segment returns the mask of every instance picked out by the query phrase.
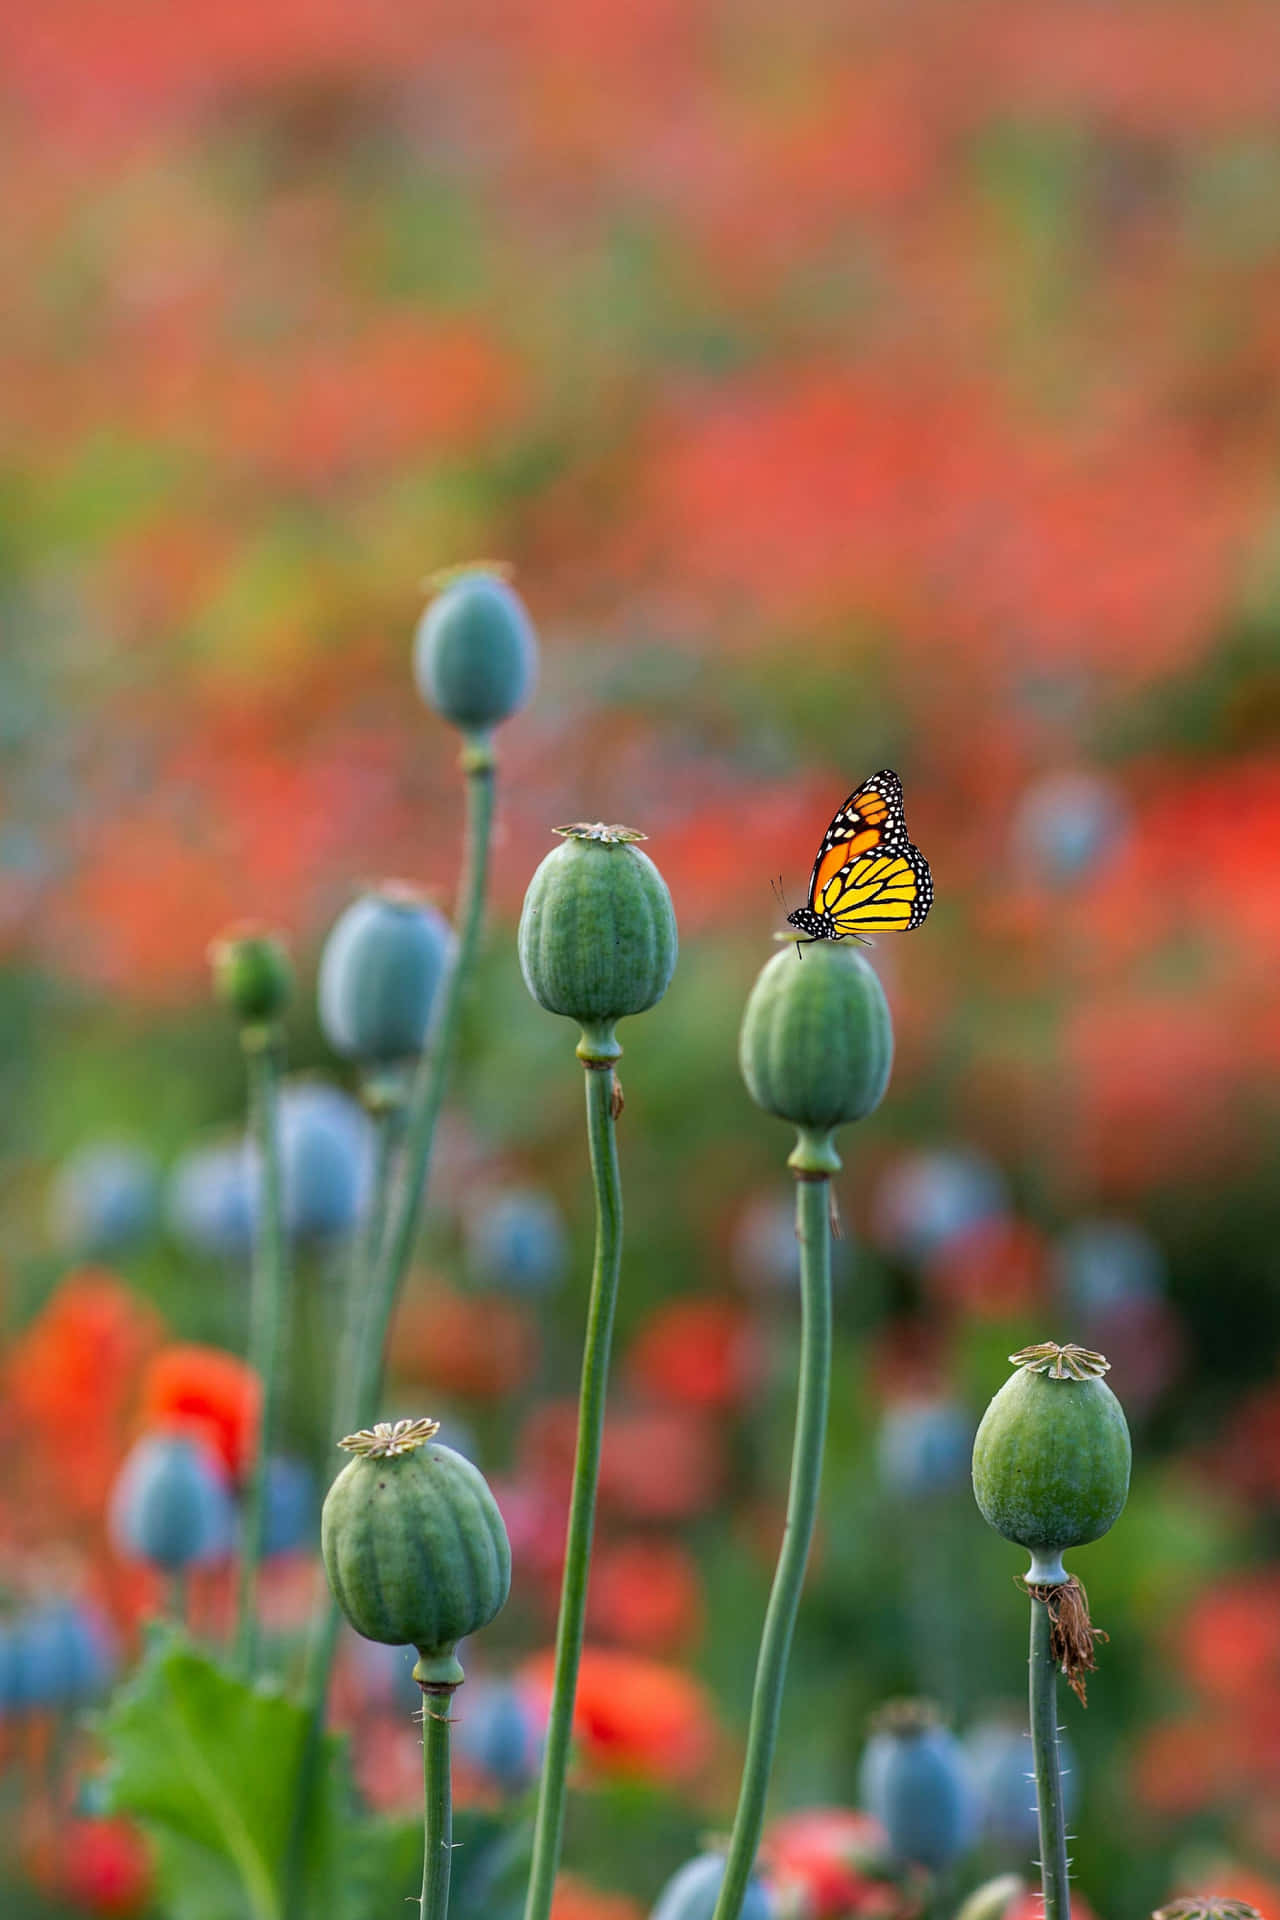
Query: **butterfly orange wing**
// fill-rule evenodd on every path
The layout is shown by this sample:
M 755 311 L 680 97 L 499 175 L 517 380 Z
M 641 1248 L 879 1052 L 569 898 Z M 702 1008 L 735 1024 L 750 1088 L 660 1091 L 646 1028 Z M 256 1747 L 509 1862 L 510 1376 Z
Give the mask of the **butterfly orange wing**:
M 842 936 L 868 931 L 911 930 L 926 917 L 934 895 L 929 864 L 907 836 L 902 785 L 893 769 L 882 769 L 854 791 L 833 817 L 822 842 L 812 871 L 807 904 L 812 912 L 831 915 Z

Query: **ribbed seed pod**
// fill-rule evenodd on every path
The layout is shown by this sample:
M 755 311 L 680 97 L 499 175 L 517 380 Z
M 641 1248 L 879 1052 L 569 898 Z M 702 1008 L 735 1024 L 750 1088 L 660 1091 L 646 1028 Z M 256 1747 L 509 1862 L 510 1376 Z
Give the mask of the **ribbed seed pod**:
M 461 1455 L 433 1440 L 436 1422 L 404 1420 L 379 1424 L 339 1443 L 355 1456 L 332 1484 L 322 1510 L 321 1546 L 330 1586 L 349 1623 L 366 1638 L 392 1645 L 414 1645 L 420 1657 L 413 1676 L 423 1683 L 451 1686 L 463 1678 L 453 1650 L 459 1640 L 489 1623 L 506 1601 L 510 1584 L 510 1549 L 503 1519 L 482 1473 Z
M 747 1089 L 757 1105 L 809 1134 L 827 1137 L 836 1126 L 865 1117 L 878 1106 L 889 1081 L 893 1054 L 892 1021 L 880 982 L 864 958 L 843 943 L 815 942 L 800 952 L 787 945 L 764 966 L 748 997 L 740 1034 L 739 1063 Z M 832 1147 L 826 1171 L 840 1166 Z
M 1031 1583 L 1058 1584 L 1066 1581 L 1060 1554 L 1105 1535 L 1124 1507 L 1129 1485 L 1131 1445 L 1123 1410 L 1102 1376 L 1109 1364 L 1103 1356 L 1075 1346 L 1047 1342 L 1010 1356 L 1017 1370 L 993 1398 L 979 1426 L 973 1450 L 973 1486 L 980 1511 L 995 1530 L 1032 1553 Z
M 532 995 L 545 1009 L 572 1019 L 600 1044 L 600 1058 L 619 1052 L 611 1034 L 618 1019 L 644 1011 L 663 997 L 674 971 L 678 944 L 675 918 L 669 891 L 655 863 L 634 843 L 643 836 L 630 829 L 598 823 L 557 829 L 564 841 L 540 863 L 527 889 L 518 932 L 518 949 L 523 976 Z
M 409 888 L 392 883 L 360 896 L 341 914 L 328 935 L 321 958 L 317 991 L 320 1023 L 331 1046 L 339 1053 L 367 1065 L 390 1064 L 411 1058 L 423 1049 L 436 995 L 452 960 L 455 941 L 447 919 L 429 902 Z
M 431 602 L 420 620 L 414 643 L 414 673 L 422 697 L 447 720 L 468 734 L 483 736 L 527 702 L 536 679 L 537 645 L 534 629 L 520 597 L 499 576 L 480 570 L 466 571 L 450 580 Z

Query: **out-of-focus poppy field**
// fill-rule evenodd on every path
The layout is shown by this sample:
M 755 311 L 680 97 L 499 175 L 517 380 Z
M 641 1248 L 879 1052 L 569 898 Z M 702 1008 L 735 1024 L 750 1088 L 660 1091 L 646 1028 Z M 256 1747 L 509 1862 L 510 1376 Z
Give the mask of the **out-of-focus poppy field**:
M 795 1642 L 763 1857 L 780 1920 L 909 1920 L 919 1890 L 881 1872 L 862 1759 L 875 1710 L 900 1695 L 932 1699 L 958 1740 L 974 1813 L 948 1898 L 1005 1869 L 1033 1884 L 1021 1556 L 983 1525 L 969 1485 L 969 1441 L 1015 1350 L 1050 1337 L 1104 1351 L 1134 1436 L 1129 1507 L 1079 1565 L 1105 1643 L 1084 1711 L 1064 1692 L 1078 1913 L 1128 1920 L 1205 1883 L 1280 1916 L 1280 1273 L 1275 1200 L 1280 1052 L 1280 14 L 1261 0 L 918 0 L 916 5 L 609 0 L 277 0 L 260 7 L 56 0 L 1 16 L 0 650 L 0 1908 L 15 1920 L 93 1913 L 240 1920 L 237 1906 L 164 1904 L 146 1834 L 111 1804 L 101 1717 L 171 1596 L 120 1520 L 139 1447 L 184 1438 L 209 1510 L 181 1603 L 192 1639 L 217 1650 L 233 1632 L 237 1507 L 257 1441 L 258 1385 L 245 1363 L 255 1171 L 245 1148 L 244 1060 L 209 987 L 208 944 L 235 921 L 278 929 L 297 965 L 284 1117 L 296 1278 L 261 1591 L 262 1632 L 288 1673 L 321 1600 L 319 1501 L 338 1467 L 329 1379 L 343 1277 L 364 1204 L 367 1119 L 315 1013 L 315 968 L 332 922 L 369 884 L 394 876 L 452 907 L 464 824 L 457 737 L 414 691 L 411 638 L 438 569 L 501 562 L 539 630 L 537 694 L 503 729 L 489 904 L 414 1263 L 392 1334 L 384 1413 L 427 1415 L 490 1477 L 512 1539 L 513 1597 L 470 1661 L 455 1734 L 458 1809 L 503 1814 L 531 1790 L 549 1688 L 594 1222 L 572 1034 L 525 990 L 514 935 L 525 886 L 565 821 L 631 824 L 670 885 L 682 946 L 666 998 L 623 1028 L 625 1245 L 558 1920 L 643 1920 L 664 1880 L 732 1820 L 758 1639 L 786 1498 L 799 1326 L 788 1132 L 750 1103 L 736 1063 L 742 1005 L 842 799 L 876 768 L 895 767 L 936 891 L 927 923 L 870 950 L 893 1011 L 897 1055 L 884 1104 L 841 1138 L 835 1368 L 821 1517 Z M 362 1803 L 381 1815 L 421 1809 L 422 1732 L 403 1656 L 345 1635 L 332 1698 Z

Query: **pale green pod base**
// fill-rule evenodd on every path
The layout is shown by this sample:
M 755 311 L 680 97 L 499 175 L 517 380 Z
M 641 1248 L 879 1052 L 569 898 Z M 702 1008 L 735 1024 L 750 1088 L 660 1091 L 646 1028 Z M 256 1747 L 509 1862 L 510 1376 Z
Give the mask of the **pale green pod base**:
M 442 1651 L 422 1652 L 412 1671 L 412 1679 L 424 1688 L 455 1688 L 464 1682 L 465 1674 L 453 1648 Z

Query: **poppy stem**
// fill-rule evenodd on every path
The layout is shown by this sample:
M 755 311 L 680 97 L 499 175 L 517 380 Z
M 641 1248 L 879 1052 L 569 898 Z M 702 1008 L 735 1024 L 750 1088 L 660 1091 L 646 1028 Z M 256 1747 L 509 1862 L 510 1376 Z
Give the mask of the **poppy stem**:
M 1052 1649 L 1052 1621 L 1047 1603 L 1033 1593 L 1031 1600 L 1029 1679 L 1030 1724 L 1038 1819 L 1040 1862 L 1045 1920 L 1070 1920 L 1069 1872 L 1057 1718 L 1057 1668 Z
M 424 1858 L 419 1920 L 446 1920 L 451 1882 L 452 1828 L 450 1737 L 450 1707 L 453 1688 L 423 1691 L 423 1729 L 425 1806 L 424 1817 Z
M 258 1160 L 260 1187 L 256 1212 L 248 1358 L 261 1389 L 259 1432 L 247 1491 L 239 1572 L 235 1659 L 242 1676 L 253 1679 L 257 1668 L 256 1585 L 265 1538 L 268 1460 L 276 1423 L 281 1351 L 288 1297 L 289 1266 L 283 1218 L 283 1187 L 279 1111 L 281 1047 L 275 1028 L 245 1028 L 244 1035 L 249 1091 L 250 1130 Z
M 586 1096 L 588 1139 L 596 1209 L 595 1253 L 581 1377 L 578 1432 L 557 1637 L 553 1687 L 535 1824 L 525 1920 L 549 1920 L 563 1832 L 566 1779 L 572 1735 L 577 1680 L 584 1635 L 586 1604 L 603 1434 L 610 1352 L 622 1245 L 622 1195 L 616 1143 L 616 1081 L 611 1061 L 586 1061 Z
M 458 943 L 454 961 L 443 982 L 439 1017 L 432 1043 L 419 1062 L 401 1128 L 398 1165 L 387 1159 L 384 1196 L 371 1215 L 367 1245 L 377 1253 L 365 1280 L 368 1293 L 353 1382 L 348 1431 L 373 1422 L 382 1388 L 386 1339 L 415 1242 L 430 1170 L 435 1131 L 456 1046 L 463 996 L 478 953 L 485 900 L 493 816 L 496 761 L 490 743 L 474 738 L 464 746 L 460 760 L 465 775 L 467 814 L 463 865 L 456 916 Z M 301 1853 L 306 1817 L 318 1766 L 339 1623 L 337 1604 L 329 1598 L 309 1646 L 302 1696 L 309 1718 L 299 1762 L 286 1876 L 286 1920 L 301 1920 Z
M 443 983 L 439 1019 L 432 1044 L 419 1064 L 410 1095 L 396 1177 L 388 1188 L 385 1223 L 370 1276 L 368 1305 L 353 1410 L 357 1427 L 373 1419 L 382 1384 L 386 1338 L 414 1247 L 429 1176 L 434 1135 L 457 1042 L 463 997 L 477 957 L 484 908 L 493 813 L 496 762 L 490 745 L 472 741 L 461 756 L 466 781 L 467 813 L 464 865 L 457 908 L 458 944 L 455 959 Z
M 751 1708 L 746 1754 L 737 1809 L 713 1920 L 738 1920 L 759 1848 L 791 1644 L 817 1511 L 827 1420 L 831 1358 L 831 1248 L 828 1175 L 801 1171 L 797 1177 L 796 1212 L 800 1258 L 802 1318 L 800 1364 L 789 1495 L 783 1537 L 761 1638 Z

